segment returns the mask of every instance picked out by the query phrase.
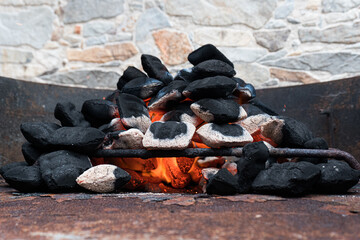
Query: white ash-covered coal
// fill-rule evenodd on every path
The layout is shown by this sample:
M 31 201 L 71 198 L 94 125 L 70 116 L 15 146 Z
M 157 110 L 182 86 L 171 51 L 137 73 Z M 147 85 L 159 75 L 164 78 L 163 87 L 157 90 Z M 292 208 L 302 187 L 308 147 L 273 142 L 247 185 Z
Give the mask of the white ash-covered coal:
M 26 162 L 15 162 L 0 168 L 0 173 L 9 185 L 22 192 L 58 192 L 81 191 L 106 192 L 133 191 L 176 192 L 202 192 L 225 195 L 241 193 L 250 193 L 273 194 L 285 196 L 300 196 L 311 192 L 332 193 L 346 192 L 359 181 L 360 172 L 350 167 L 346 162 L 310 157 L 282 158 L 269 155 L 269 149 L 280 147 L 315 149 L 329 149 L 325 139 L 315 137 L 304 124 L 285 116 L 281 116 L 256 99 L 254 87 L 236 76 L 233 63 L 214 46 L 209 44 L 198 48 L 188 56 L 189 62 L 193 64 L 192 68 L 180 70 L 174 78 L 159 59 L 150 55 L 142 55 L 141 61 L 144 72 L 134 67 L 128 67 L 118 81 L 117 88 L 112 94 L 101 99 L 90 99 L 84 102 L 80 111 L 70 102 L 61 102 L 56 105 L 54 115 L 61 124 L 44 122 L 28 122 L 21 124 L 21 131 L 27 141 L 21 149 Z M 226 156 L 200 157 L 154 157 L 150 158 L 132 157 L 92 157 L 97 150 L 125 149 L 166 151 L 205 148 L 232 148 L 243 147 L 242 157 Z

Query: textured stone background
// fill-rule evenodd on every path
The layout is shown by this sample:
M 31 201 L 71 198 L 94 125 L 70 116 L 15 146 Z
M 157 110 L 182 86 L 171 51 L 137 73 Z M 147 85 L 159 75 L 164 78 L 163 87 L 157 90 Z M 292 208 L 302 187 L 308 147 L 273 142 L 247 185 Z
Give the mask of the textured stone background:
M 319 82 L 359 75 L 360 71 L 360 0 L 195 0 L 0 0 L 0 75 L 15 78 L 34 81 L 87 86 L 88 87 L 115 88 L 118 78 L 127 67 L 131 65 L 141 68 L 139 56 L 143 53 L 159 56 L 173 74 L 182 68 L 191 66 L 187 61 L 187 54 L 205 43 L 211 43 L 218 47 L 235 65 L 238 76 L 260 88 Z

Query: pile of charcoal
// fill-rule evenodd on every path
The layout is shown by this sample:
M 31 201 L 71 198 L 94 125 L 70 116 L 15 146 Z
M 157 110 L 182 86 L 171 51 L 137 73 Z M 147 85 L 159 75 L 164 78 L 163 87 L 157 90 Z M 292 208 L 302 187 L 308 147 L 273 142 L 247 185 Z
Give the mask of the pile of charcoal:
M 10 186 L 22 192 L 65 192 L 84 191 L 103 192 L 126 191 L 126 187 L 136 176 L 141 178 L 141 172 L 116 166 L 107 161 L 90 158 L 98 149 L 114 149 L 183 150 L 189 148 L 220 148 L 243 147 L 243 157 L 214 157 L 196 158 L 190 167 L 180 169 L 187 183 L 200 184 L 205 193 L 225 195 L 241 193 L 250 193 L 273 194 L 284 196 L 299 196 L 309 193 L 345 193 L 360 180 L 360 171 L 351 168 L 346 162 L 320 158 L 274 158 L 269 155 L 269 149 L 276 147 L 316 149 L 329 149 L 325 139 L 314 137 L 311 131 L 302 123 L 288 117 L 281 116 L 256 99 L 254 87 L 236 76 L 233 63 L 222 54 L 215 46 L 207 44 L 189 54 L 188 59 L 194 67 L 180 70 L 174 78 L 159 59 L 150 55 L 141 55 L 141 61 L 144 72 L 134 67 L 128 67 L 118 81 L 117 90 L 103 99 L 92 99 L 84 102 L 81 111 L 77 110 L 72 102 L 61 102 L 56 105 L 54 115 L 62 125 L 46 122 L 28 122 L 21 124 L 21 131 L 27 141 L 21 148 L 25 162 L 15 162 L 0 168 L 0 173 Z M 191 173 L 195 168 L 200 173 L 196 177 Z M 136 190 L 141 190 L 141 183 Z M 155 164 L 149 167 L 156 168 Z

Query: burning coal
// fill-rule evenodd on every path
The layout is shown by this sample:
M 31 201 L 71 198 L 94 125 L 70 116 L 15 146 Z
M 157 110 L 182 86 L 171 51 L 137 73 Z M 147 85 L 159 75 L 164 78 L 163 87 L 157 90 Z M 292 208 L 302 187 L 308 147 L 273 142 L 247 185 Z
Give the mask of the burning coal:
M 62 124 L 39 122 L 26 122 L 21 125 L 21 131 L 27 141 L 23 146 L 22 151 L 26 162 L 12 163 L 1 168 L 0 172 L 9 185 L 22 192 L 50 191 L 55 192 L 84 191 L 105 192 L 126 191 L 179 192 L 218 194 L 225 195 L 241 193 L 252 193 L 273 194 L 287 196 L 299 196 L 313 192 L 339 193 L 345 192 L 359 181 L 360 172 L 352 168 L 345 162 L 315 157 L 281 157 L 271 154 L 273 148 L 328 149 L 325 139 L 315 137 L 304 124 L 288 117 L 279 115 L 257 100 L 254 87 L 236 76 L 233 63 L 228 59 L 213 45 L 205 45 L 191 53 L 187 58 L 194 66 L 189 69 L 181 69 L 174 78 L 159 59 L 150 55 L 142 55 L 141 60 L 145 73 L 134 67 L 127 68 L 117 83 L 117 90 L 103 99 L 91 99 L 84 102 L 81 111 L 76 110 L 74 104 L 70 102 L 58 103 L 53 114 Z M 162 152 L 185 151 L 192 149 L 236 150 L 243 146 L 241 157 L 221 155 L 204 157 L 146 156 L 127 157 L 121 156 L 100 156 L 97 152 L 114 150 L 123 151 L 129 150 L 140 151 L 154 150 Z M 352 167 L 359 168 L 360 164 L 352 161 Z

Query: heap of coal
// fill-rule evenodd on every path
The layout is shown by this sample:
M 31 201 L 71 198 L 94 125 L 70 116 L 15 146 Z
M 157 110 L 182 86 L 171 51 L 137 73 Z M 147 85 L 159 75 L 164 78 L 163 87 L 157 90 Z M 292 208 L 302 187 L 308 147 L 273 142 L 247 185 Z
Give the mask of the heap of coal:
M 22 148 L 25 162 L 12 163 L 0 168 L 0 173 L 9 185 L 22 192 L 65 192 L 82 191 L 107 192 L 132 190 L 145 191 L 146 176 L 141 173 L 154 171 L 157 164 L 155 159 L 123 159 L 89 158 L 97 149 L 138 149 L 181 150 L 193 147 L 207 147 L 214 148 L 243 146 L 243 157 L 210 157 L 190 159 L 186 158 L 171 158 L 167 169 L 173 177 L 166 183 L 174 188 L 183 188 L 190 184 L 201 186 L 203 190 L 209 194 L 227 195 L 241 193 L 250 193 L 273 194 L 285 196 L 300 196 L 311 192 L 326 193 L 339 193 L 346 192 L 359 181 L 360 173 L 345 162 L 316 158 L 276 159 L 269 156 L 269 148 L 278 147 L 328 149 L 325 139 L 315 137 L 304 124 L 285 116 L 280 116 L 268 107 L 257 100 L 254 87 L 236 76 L 233 63 L 213 45 L 208 44 L 190 53 L 187 60 L 195 66 L 181 70 L 173 77 L 157 57 L 149 55 L 142 55 L 141 60 L 144 72 L 134 67 L 128 67 L 118 81 L 116 91 L 103 99 L 91 99 L 84 102 L 80 111 L 70 102 L 61 102 L 56 105 L 54 116 L 60 123 L 38 122 L 28 122 L 21 124 L 20 129 L 27 141 Z

